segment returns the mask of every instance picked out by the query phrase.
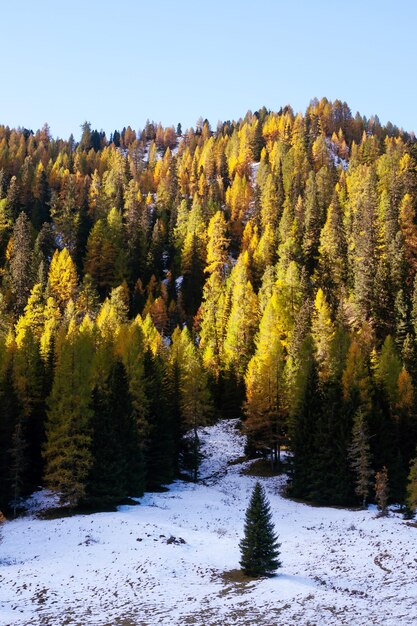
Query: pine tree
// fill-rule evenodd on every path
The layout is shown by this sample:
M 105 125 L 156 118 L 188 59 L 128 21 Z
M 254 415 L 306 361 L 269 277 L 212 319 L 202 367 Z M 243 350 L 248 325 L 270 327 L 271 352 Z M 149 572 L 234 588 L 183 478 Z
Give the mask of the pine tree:
M 278 558 L 280 545 L 274 532 L 274 528 L 270 506 L 263 487 L 258 481 L 254 488 L 248 508 L 246 512 L 244 530 L 244 536 L 239 545 L 241 553 L 241 557 L 240 564 L 245 574 L 256 577 L 271 575 L 282 565 Z
M 53 219 L 55 227 L 58 232 L 65 247 L 75 256 L 80 227 L 80 216 L 79 197 L 77 186 L 77 175 L 69 173 L 69 169 L 65 171 L 60 182 L 60 189 L 59 193 L 53 191 L 51 199 L 51 215 Z
M 92 452 L 93 460 L 86 491 L 90 501 L 105 503 L 114 501 L 128 495 L 140 496 L 143 492 L 144 482 L 144 473 L 143 460 L 138 430 L 134 420 L 132 405 L 125 368 L 119 360 L 111 365 L 109 376 L 105 379 L 99 379 L 93 391 L 93 401 L 92 406 L 94 413 L 91 421 L 92 437 Z
M 165 362 L 160 354 L 153 354 L 148 347 L 144 355 L 143 383 L 146 397 L 146 417 L 148 425 L 148 435 L 145 442 L 146 488 L 151 489 L 159 488 L 173 479 L 175 466 L 174 454 L 175 450 L 173 417 Z
M 354 424 L 352 434 L 352 442 L 349 450 L 349 454 L 351 461 L 352 468 L 356 476 L 356 485 L 355 492 L 362 500 L 362 506 L 366 509 L 366 501 L 370 491 L 371 479 L 373 472 L 371 466 L 369 437 L 364 412 L 360 407 L 354 418 Z
M 1 478 L 0 485 L 0 506 L 3 511 L 7 510 L 13 497 L 13 482 L 11 469 L 14 462 L 12 451 L 12 447 L 20 412 L 20 407 L 17 395 L 13 385 L 12 370 L 12 359 L 6 356 L 8 363 L 2 363 L 2 368 L 0 384 L 0 400 L 1 404 L 0 421 L 0 474 Z
M 32 264 L 31 241 L 31 226 L 28 217 L 23 211 L 19 216 L 15 224 L 13 231 L 12 247 L 10 257 L 10 279 L 15 311 L 18 315 L 22 313 L 31 289 L 32 283 L 32 275 L 31 268 Z

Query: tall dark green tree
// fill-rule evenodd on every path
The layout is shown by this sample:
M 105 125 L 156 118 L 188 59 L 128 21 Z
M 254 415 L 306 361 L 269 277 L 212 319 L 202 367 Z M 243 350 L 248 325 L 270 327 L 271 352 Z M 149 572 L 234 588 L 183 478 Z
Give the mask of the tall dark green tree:
M 355 492 L 361 500 L 363 508 L 366 508 L 366 502 L 369 495 L 374 473 L 371 466 L 371 459 L 370 450 L 368 429 L 366 424 L 364 411 L 360 408 L 355 415 L 354 420 L 354 424 L 352 434 L 352 441 L 349 449 L 349 453 L 351 460 L 352 468 L 355 474 L 356 480 Z
M 14 310 L 18 316 L 22 313 L 31 289 L 33 283 L 31 270 L 32 266 L 31 226 L 27 215 L 23 212 L 21 212 L 15 224 L 13 231 L 13 243 L 10 260 L 10 277 L 11 289 L 13 296 Z
M 19 417 L 20 407 L 18 398 L 13 385 L 12 368 L 12 361 L 11 360 L 5 365 L 1 376 L 0 387 L 0 402 L 1 406 L 0 417 L 0 508 L 3 512 L 8 511 L 11 504 L 13 494 L 12 465 L 13 461 L 12 448 L 14 443 L 13 439 Z
M 142 495 L 144 487 L 144 471 L 143 456 L 138 432 L 134 417 L 125 368 L 118 359 L 112 366 L 107 379 L 98 381 L 93 391 L 93 415 L 91 420 L 92 442 L 92 450 L 93 461 L 86 490 L 88 500 L 102 504 L 111 503 L 127 495 L 138 496 Z
M 258 481 L 254 488 L 248 508 L 246 512 L 244 530 L 244 536 L 239 545 L 241 554 L 240 564 L 245 574 L 256 577 L 271 575 L 282 565 L 278 558 L 280 545 L 274 531 L 274 526 L 270 506 L 263 487 Z
M 175 443 L 174 429 L 166 367 L 160 355 L 153 355 L 149 348 L 144 354 L 144 386 L 147 405 L 146 417 L 148 425 L 148 435 L 145 444 L 146 478 L 146 485 L 148 489 L 158 488 L 170 482 L 174 475 L 175 461 L 174 457 Z

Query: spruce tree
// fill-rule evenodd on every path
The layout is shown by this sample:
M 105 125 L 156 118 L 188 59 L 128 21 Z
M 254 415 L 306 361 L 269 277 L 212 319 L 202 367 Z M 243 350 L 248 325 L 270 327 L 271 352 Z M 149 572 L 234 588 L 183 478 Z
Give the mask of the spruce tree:
M 14 434 L 18 420 L 20 408 L 18 398 L 13 384 L 12 365 L 12 359 L 8 364 L 4 363 L 3 366 L 4 370 L 1 377 L 0 384 L 0 402 L 1 406 L 0 419 L 0 509 L 6 512 L 13 497 L 12 472 L 12 466 L 13 460 L 11 451 L 12 447 Z
M 29 219 L 25 213 L 21 212 L 15 223 L 13 231 L 13 244 L 11 249 L 9 266 L 11 293 L 12 291 L 12 299 L 16 315 L 20 315 L 23 311 L 33 283 L 32 278 L 31 265 L 32 261 L 31 238 L 31 227 Z
M 365 415 L 363 409 L 359 408 L 354 417 L 354 423 L 352 433 L 352 442 L 349 449 L 349 456 L 351 460 L 351 465 L 356 477 L 356 483 L 355 492 L 362 500 L 362 507 L 366 509 L 366 501 L 369 494 L 373 472 L 371 464 L 369 438 Z
M 130 495 L 139 496 L 143 494 L 144 480 L 144 472 L 143 459 L 137 427 L 134 421 L 131 398 L 129 392 L 126 371 L 122 362 L 118 360 L 112 364 L 108 379 L 98 381 L 93 390 L 93 401 L 92 405 L 94 413 L 91 420 L 92 434 L 92 449 L 93 461 L 88 481 L 87 492 L 89 501 L 101 504 L 111 503 L 124 496 Z
M 146 485 L 147 490 L 153 490 L 171 482 L 174 476 L 175 463 L 174 454 L 175 450 L 174 433 L 174 428 L 170 394 L 168 390 L 168 382 L 165 362 L 159 354 L 153 355 L 151 350 L 147 349 L 144 356 L 143 382 L 146 400 L 146 417 L 148 425 L 148 432 L 145 441 Z
M 240 564 L 245 574 L 256 577 L 261 576 L 270 575 L 282 565 L 278 558 L 280 545 L 274 532 L 274 526 L 271 520 L 271 516 L 270 506 L 263 488 L 258 481 L 253 490 L 249 506 L 246 512 L 244 531 L 244 537 L 240 543 L 241 559 Z

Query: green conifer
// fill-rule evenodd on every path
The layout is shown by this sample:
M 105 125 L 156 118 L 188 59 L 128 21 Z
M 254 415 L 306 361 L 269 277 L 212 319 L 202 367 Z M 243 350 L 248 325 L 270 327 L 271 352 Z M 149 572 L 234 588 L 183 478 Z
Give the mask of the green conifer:
M 246 512 L 244 531 L 244 537 L 240 543 L 241 559 L 240 564 L 245 574 L 256 577 L 261 576 L 270 575 L 282 565 L 278 558 L 280 545 L 274 532 L 274 526 L 271 520 L 271 516 L 270 506 L 263 488 L 258 481 L 253 490 L 249 506 Z

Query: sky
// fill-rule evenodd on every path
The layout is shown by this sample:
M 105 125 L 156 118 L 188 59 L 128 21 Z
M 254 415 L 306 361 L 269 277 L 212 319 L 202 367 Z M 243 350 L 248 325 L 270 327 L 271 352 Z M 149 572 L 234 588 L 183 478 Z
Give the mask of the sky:
M 53 135 L 67 138 L 71 132 L 79 139 L 81 123 L 88 120 L 95 129 L 111 132 L 129 125 L 135 129 L 143 128 L 147 119 L 167 125 L 194 126 L 199 117 L 207 118 L 215 129 L 218 120 L 237 119 L 264 106 L 275 111 L 289 103 L 296 112 L 304 111 L 313 97 L 345 100 L 354 114 L 358 111 L 367 117 L 377 114 L 382 123 L 390 122 L 409 131 L 417 131 L 417 83 L 416 79 L 417 41 L 414 30 L 417 17 L 417 4 L 412 0 L 350 0 L 343 3 L 332 0 L 257 0 L 212 0 L 206 3 L 198 0 L 82 0 L 6 0 L 0 3 L 0 124 L 38 129 L 47 121 Z

